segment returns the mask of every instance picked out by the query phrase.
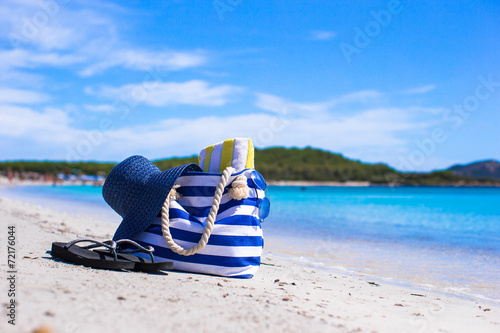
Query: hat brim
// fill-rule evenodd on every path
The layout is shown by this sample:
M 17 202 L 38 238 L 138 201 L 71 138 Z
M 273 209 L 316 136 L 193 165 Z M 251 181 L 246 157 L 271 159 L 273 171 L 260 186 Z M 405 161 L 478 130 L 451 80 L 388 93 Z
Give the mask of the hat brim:
M 157 217 L 168 195 L 176 180 L 184 173 L 189 171 L 202 172 L 202 169 L 196 164 L 192 163 L 157 173 L 148 178 L 147 182 L 148 186 L 146 186 L 148 190 L 137 197 L 134 203 L 122 220 L 113 237 L 113 240 L 127 239 L 131 239 L 147 229 L 151 224 L 154 218 Z

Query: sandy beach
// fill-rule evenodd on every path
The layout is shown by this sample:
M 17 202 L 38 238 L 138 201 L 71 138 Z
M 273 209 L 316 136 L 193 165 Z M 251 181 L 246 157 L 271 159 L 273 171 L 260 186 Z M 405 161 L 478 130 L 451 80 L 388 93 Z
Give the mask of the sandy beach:
M 15 226 L 16 247 L 15 299 L 16 303 L 15 326 L 8 323 L 9 290 L 10 286 L 6 252 L 2 250 L 2 318 L 0 325 L 0 332 L 166 332 L 404 332 L 500 332 L 500 304 L 462 298 L 451 295 L 391 285 L 360 274 L 321 270 L 298 265 L 267 249 L 262 258 L 263 263 L 256 276 L 248 280 L 234 279 L 178 272 L 170 272 L 156 275 L 136 272 L 96 270 L 53 260 L 48 252 L 53 241 L 69 241 L 79 237 L 90 237 L 101 240 L 110 239 L 117 225 L 85 217 L 61 213 L 5 198 L 0 198 L 0 209 L 3 230 L 0 237 L 3 249 L 7 247 L 8 226 Z

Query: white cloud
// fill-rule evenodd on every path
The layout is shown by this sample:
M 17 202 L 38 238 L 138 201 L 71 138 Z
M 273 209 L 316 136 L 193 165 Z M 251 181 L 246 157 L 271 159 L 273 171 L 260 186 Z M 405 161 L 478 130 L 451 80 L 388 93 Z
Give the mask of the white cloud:
M 436 87 L 436 85 L 434 84 L 430 84 L 428 85 L 422 86 L 414 88 L 408 89 L 401 91 L 401 94 L 410 94 L 408 95 L 417 94 L 424 94 L 428 92 L 433 91 Z
M 40 47 L 41 49 L 48 50 L 64 50 L 74 46 L 77 41 L 84 36 L 78 37 L 82 33 L 79 34 L 73 29 L 61 26 L 46 26 L 40 33 L 38 37 L 35 41 Z
M 120 6 L 108 5 L 106 11 L 96 7 L 103 7 L 99 3 L 87 4 L 87 9 L 74 9 L 79 7 L 60 4 L 56 1 L 7 1 L 0 3 L 0 13 L 4 19 L 0 24 L 0 28 L 7 33 L 2 36 L 10 42 L 12 49 L 0 51 L 0 68 L 7 70 L 15 68 L 34 68 L 42 66 L 68 67 L 75 70 L 79 75 L 86 77 L 99 74 L 111 68 L 120 67 L 131 70 L 151 70 L 170 71 L 201 66 L 207 63 L 208 59 L 206 52 L 199 50 L 154 50 L 132 47 L 120 38 L 120 31 L 124 31 L 120 25 L 127 22 L 120 22 L 120 15 L 112 15 L 124 11 Z
M 193 119 L 172 118 L 145 125 L 128 127 L 113 131 L 108 133 L 113 149 L 123 149 L 122 145 L 126 145 L 130 151 L 141 151 L 155 158 L 166 156 L 187 156 L 199 151 L 205 146 L 231 137 L 248 136 L 259 129 L 261 124 L 266 123 L 269 117 L 268 115 L 241 115 L 243 116 L 221 117 L 204 117 Z
M 45 94 L 33 91 L 17 89 L 5 88 L 0 88 L 0 104 L 29 104 L 40 103 L 45 102 L 49 100 L 49 96 L 45 95 Z
M 110 113 L 114 111 L 115 107 L 114 109 L 113 105 L 107 104 L 91 105 L 88 104 L 84 105 L 84 108 L 89 111 L 96 112 Z
M 0 77 L 0 81 L 1 85 L 6 86 L 13 87 L 18 87 L 34 89 L 43 89 L 47 87 L 43 85 L 45 78 L 43 75 L 30 73 L 29 71 L 9 70 L 2 70 L 0 64 L 0 71 L 1 73 Z
M 137 49 L 125 49 L 121 46 L 116 44 L 111 47 L 96 46 L 96 50 L 88 47 L 75 50 L 66 54 L 59 52 L 35 51 L 24 49 L 0 50 L 0 69 L 9 70 L 16 68 L 35 68 L 43 66 L 60 67 L 68 67 L 76 65 L 83 66 L 78 72 L 81 76 L 86 77 L 101 73 L 108 69 L 115 67 L 121 67 L 132 70 L 146 70 L 158 72 L 165 71 L 180 70 L 188 68 L 201 66 L 207 63 L 208 59 L 206 55 L 201 51 L 186 52 L 174 51 L 153 51 Z
M 440 115 L 440 117 L 436 117 L 436 119 L 442 119 L 442 114 L 448 109 L 441 107 L 428 107 L 414 106 L 412 107 L 406 107 L 405 109 L 409 112 L 422 115 L 427 114 L 437 116 L 435 115 Z
M 256 93 L 257 100 L 256 102 L 256 106 L 261 109 L 273 112 L 280 113 L 284 113 L 288 112 L 286 108 L 289 108 L 290 102 L 283 98 L 274 95 L 262 93 Z
M 413 143 L 413 139 L 440 124 L 442 118 L 435 116 L 443 112 L 443 108 L 414 106 L 400 107 L 393 107 L 381 105 L 382 94 L 376 91 L 368 90 L 344 95 L 324 102 L 314 103 L 301 103 L 293 102 L 277 96 L 266 94 L 257 94 L 256 106 L 262 109 L 277 112 L 277 118 L 287 124 L 283 130 L 272 133 L 270 142 L 266 142 L 263 146 L 276 145 L 303 147 L 309 145 L 343 153 L 353 158 L 358 158 L 364 161 L 375 162 L 384 161 L 396 164 L 399 158 Z M 307 109 L 321 112 L 299 112 Z M 292 112 L 283 113 L 279 110 L 291 110 Z
M 72 54 L 67 54 L 67 55 L 51 52 L 48 53 L 29 51 L 21 49 L 13 49 L 15 50 L 0 51 L 0 69 L 7 70 L 15 68 L 35 68 L 41 66 L 63 67 L 65 66 L 83 62 L 85 57 Z
M 33 141 L 49 139 L 53 143 L 63 139 L 59 134 L 69 135 L 68 126 L 70 120 L 66 112 L 52 108 L 46 108 L 41 111 L 37 111 L 31 108 L 18 106 L 6 105 L 0 105 L 0 122 L 3 126 L 0 126 L 0 136 L 19 138 L 23 137 L 33 139 Z
M 205 146 L 232 137 L 251 137 L 256 147 L 281 146 L 295 146 L 302 147 L 309 145 L 339 152 L 361 149 L 365 152 L 379 149 L 394 150 L 405 146 L 406 141 L 398 134 L 428 126 L 423 122 L 414 122 L 404 109 L 388 108 L 384 109 L 369 109 L 352 116 L 336 117 L 332 115 L 319 114 L 300 117 L 260 113 L 223 117 L 202 117 L 194 119 L 174 118 L 166 119 L 148 124 L 120 128 L 106 133 L 107 141 L 106 150 L 121 159 L 131 154 L 140 153 L 151 158 L 159 158 L 173 156 L 187 156 L 198 152 Z M 95 158 L 104 158 L 104 154 Z M 367 153 L 367 158 L 372 157 Z
M 374 101 L 381 97 L 381 93 L 374 90 L 365 90 L 344 95 L 336 98 L 321 102 L 305 103 L 292 102 L 280 97 L 274 95 L 262 93 L 256 93 L 257 100 L 255 105 L 261 109 L 278 113 L 295 113 L 299 114 L 303 112 L 325 112 L 338 105 L 356 103 L 364 103 Z
M 14 48 L 33 46 L 43 51 L 66 50 L 82 45 L 91 36 L 100 36 L 109 35 L 114 29 L 113 21 L 106 16 L 101 11 L 84 9 L 76 9 L 79 5 L 61 3 L 57 1 L 14 1 L 4 0 L 0 6 L 0 10 L 3 19 L 2 26 L 5 36 Z
M 328 31 L 320 30 L 318 31 L 311 31 L 311 38 L 314 40 L 331 40 L 337 37 L 337 33 L 333 31 Z
M 370 108 L 362 110 L 353 115 L 336 115 L 332 113 L 286 114 L 253 113 L 244 115 L 225 116 L 210 116 L 195 118 L 165 118 L 147 124 L 133 125 L 115 122 L 112 129 L 103 132 L 98 129 L 80 129 L 67 113 L 60 110 L 47 108 L 39 111 L 24 107 L 12 106 L 0 107 L 0 123 L 4 124 L 0 129 L 0 138 L 22 138 L 36 143 L 48 152 L 58 152 L 53 158 L 64 159 L 71 153 L 72 159 L 114 160 L 119 161 L 133 154 L 141 154 L 151 159 L 175 156 L 187 156 L 198 153 L 204 146 L 232 137 L 251 137 L 256 147 L 281 146 L 292 146 L 303 147 L 307 145 L 342 153 L 368 161 L 377 161 L 381 155 L 384 159 L 397 161 L 397 156 L 408 147 L 407 133 L 428 129 L 430 125 L 427 121 L 416 121 L 414 111 L 403 108 Z M 103 104 L 102 109 L 108 108 Z
M 126 96 L 131 103 L 144 103 L 156 107 L 179 104 L 188 105 L 220 106 L 228 103 L 231 97 L 242 91 L 242 88 L 230 85 L 211 85 L 207 82 L 199 80 L 194 80 L 185 82 L 147 82 L 140 84 L 130 84 L 119 87 L 110 87 L 106 86 L 97 91 L 87 88 L 85 92 L 103 96 L 112 99 L 117 99 Z
M 274 95 L 262 93 L 256 93 L 257 100 L 255 105 L 259 108 L 268 111 L 274 112 L 280 114 L 286 114 L 290 113 L 299 114 L 303 112 L 320 112 L 328 110 L 330 106 L 330 102 L 308 103 L 302 103 L 292 102 L 280 97 Z
M 29 51 L 21 49 L 5 50 L 0 50 L 0 82 L 4 85 L 14 88 L 22 88 L 41 89 L 45 90 L 49 87 L 44 83 L 48 80 L 44 75 L 43 69 L 50 67 L 62 68 L 83 62 L 85 58 L 72 54 L 62 54 L 51 52 L 43 52 Z M 42 71 L 37 71 L 37 69 L 42 69 Z
M 161 51 L 157 52 L 143 50 L 121 49 L 117 51 L 103 53 L 104 57 L 87 66 L 78 73 L 83 76 L 91 76 L 110 68 L 120 66 L 128 69 L 137 70 L 178 70 L 193 67 L 201 66 L 207 62 L 206 56 L 200 52 Z
M 378 91 L 374 90 L 364 90 L 356 92 L 347 94 L 339 97 L 331 101 L 329 105 L 333 106 L 341 104 L 356 103 L 362 103 L 371 102 L 380 98 L 383 94 Z

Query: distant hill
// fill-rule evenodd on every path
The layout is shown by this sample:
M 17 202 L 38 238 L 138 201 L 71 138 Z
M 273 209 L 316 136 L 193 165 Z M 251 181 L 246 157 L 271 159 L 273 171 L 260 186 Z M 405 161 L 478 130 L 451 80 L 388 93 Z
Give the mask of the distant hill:
M 273 180 L 295 180 L 318 181 L 335 181 L 339 182 L 352 181 L 369 181 L 373 183 L 388 183 L 388 176 L 398 172 L 384 164 L 369 164 L 358 161 L 348 159 L 339 154 L 308 147 L 303 149 L 277 147 L 279 148 L 256 149 L 255 156 L 255 167 L 266 179 Z
M 473 163 L 465 165 L 455 165 L 447 170 L 451 171 L 454 175 L 474 178 L 493 179 L 500 180 L 500 162 L 493 160 L 487 160 Z

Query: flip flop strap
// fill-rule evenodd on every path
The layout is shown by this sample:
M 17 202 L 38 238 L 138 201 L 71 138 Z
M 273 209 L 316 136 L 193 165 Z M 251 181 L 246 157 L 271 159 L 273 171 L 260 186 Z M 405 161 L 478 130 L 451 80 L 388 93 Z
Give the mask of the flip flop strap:
M 224 189 L 228 182 L 229 178 L 235 171 L 235 169 L 229 166 L 223 172 L 215 193 L 212 204 L 201 239 L 199 241 L 196 245 L 190 248 L 186 249 L 179 245 L 174 241 L 170 232 L 169 223 L 169 218 L 170 196 L 167 197 L 162 207 L 161 216 L 162 223 L 161 224 L 163 237 L 171 250 L 176 253 L 181 255 L 188 256 L 195 254 L 203 249 L 206 245 L 212 232 Z
M 155 263 L 154 257 L 153 255 L 154 249 L 152 246 L 148 246 L 144 247 L 132 240 L 127 239 L 123 239 L 115 242 L 117 246 L 118 249 L 121 244 L 130 244 L 136 247 L 137 247 L 137 249 L 128 251 L 126 252 L 122 252 L 125 254 L 129 254 L 141 252 L 146 252 L 150 254 L 152 264 L 153 263 Z
M 68 249 L 74 245 L 78 243 L 85 242 L 89 242 L 94 243 L 83 248 L 88 249 L 92 249 L 98 247 L 104 247 L 108 249 L 113 255 L 115 260 L 117 260 L 118 249 L 121 244 L 130 244 L 138 248 L 130 251 L 124 252 L 122 253 L 126 254 L 130 254 L 140 252 L 147 252 L 151 257 L 151 262 L 155 264 L 153 253 L 155 249 L 151 246 L 144 247 L 134 241 L 128 239 L 124 239 L 116 241 L 110 240 L 102 242 L 98 241 L 88 238 L 80 238 L 67 243 L 64 247 Z
M 90 249 L 102 246 L 106 248 L 113 254 L 115 261 L 117 260 L 117 254 L 116 250 L 117 248 L 117 243 L 111 240 L 103 242 L 98 241 L 88 238 L 80 238 L 69 242 L 65 244 L 64 248 L 68 249 L 74 245 L 78 243 L 85 242 L 89 242 L 94 243 L 84 248 Z

